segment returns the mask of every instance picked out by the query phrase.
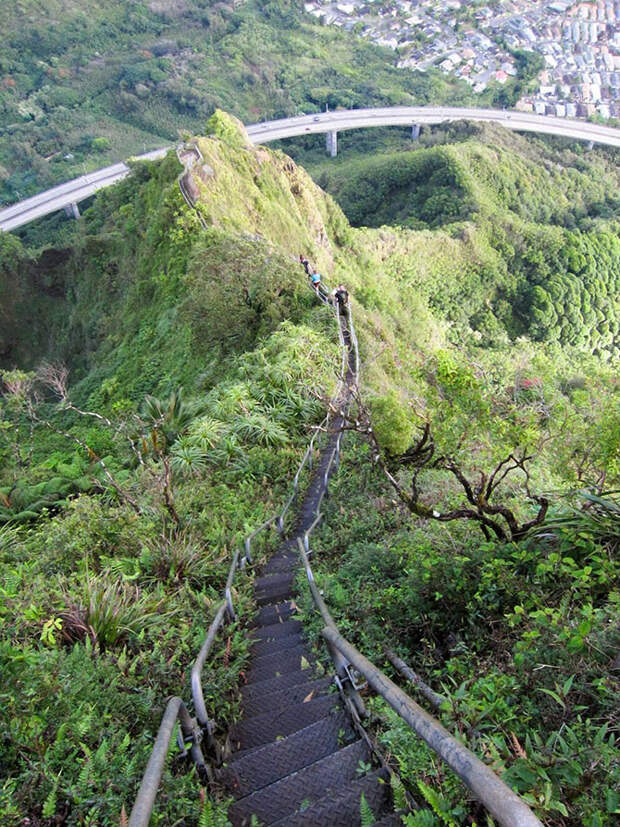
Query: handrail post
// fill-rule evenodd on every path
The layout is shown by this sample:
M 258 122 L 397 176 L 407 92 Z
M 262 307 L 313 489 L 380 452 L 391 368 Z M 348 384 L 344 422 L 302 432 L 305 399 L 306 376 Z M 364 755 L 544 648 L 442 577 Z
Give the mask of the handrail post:
M 231 588 L 227 587 L 225 591 L 225 597 L 227 610 L 230 621 L 235 621 L 236 617 L 232 600 Z
M 337 649 L 367 680 L 369 684 L 445 762 L 459 777 L 503 827 L 541 827 L 541 823 L 521 798 L 472 752 L 446 730 L 440 722 L 424 710 L 353 646 L 331 625 L 326 625 L 322 631 L 323 637 Z
M 359 717 L 366 717 L 365 705 L 351 678 L 348 661 L 336 648 L 328 642 L 327 646 L 335 669 L 339 687 L 343 693 L 350 701 Z M 306 573 L 312 597 L 317 609 L 330 628 L 336 630 L 336 625 L 317 587 L 301 538 L 298 538 L 298 547 Z
M 168 701 L 142 781 L 129 818 L 129 827 L 148 827 L 158 789 L 164 769 L 169 746 L 176 721 L 179 719 L 184 739 L 192 740 L 191 754 L 194 761 L 199 768 L 205 769 L 205 764 L 199 744 L 199 738 L 196 728 L 182 699 L 178 697 L 171 697 Z
M 202 670 L 216 635 L 223 621 L 228 607 L 226 601 L 222 601 L 209 630 L 191 671 L 191 683 L 192 697 L 197 719 L 204 732 L 208 746 L 213 748 L 213 741 L 212 728 L 207 713 L 202 686 Z

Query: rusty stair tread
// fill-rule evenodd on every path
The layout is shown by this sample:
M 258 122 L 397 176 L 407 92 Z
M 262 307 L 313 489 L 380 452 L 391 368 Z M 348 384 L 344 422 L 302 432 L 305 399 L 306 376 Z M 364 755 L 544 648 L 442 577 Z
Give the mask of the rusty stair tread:
M 315 697 L 314 690 L 309 689 L 303 699 L 295 703 L 254 716 L 245 718 L 231 728 L 229 738 L 234 750 L 246 750 L 275 741 L 282 737 L 287 736 L 315 722 L 329 713 L 331 709 L 342 708 L 340 698 L 336 695 L 326 695 Z
M 249 683 L 241 687 L 242 702 L 244 703 L 248 700 L 252 700 L 258 697 L 263 697 L 272 693 L 305 683 L 314 682 L 319 676 L 311 669 L 293 671 L 275 678 Z
M 254 660 L 271 654 L 298 646 L 304 645 L 304 636 L 299 632 L 272 640 L 258 640 L 250 647 L 250 654 L 253 659 L 250 664 L 254 665 Z
M 291 553 L 289 554 L 283 554 L 272 557 L 262 568 L 261 575 L 268 575 L 278 573 L 291 572 L 297 569 L 300 566 L 299 553 Z
M 303 626 L 300 620 L 290 619 L 280 623 L 274 623 L 266 626 L 258 627 L 252 630 L 252 636 L 254 639 L 261 640 L 273 639 L 295 633 L 301 632 Z
M 325 796 L 326 792 L 342 788 L 348 782 L 355 779 L 359 761 L 369 761 L 369 751 L 365 742 L 360 739 L 349 745 L 268 786 L 237 801 L 229 808 L 228 815 L 234 827 L 250 824 L 253 813 L 262 824 L 268 825 L 295 811 L 307 800 L 313 801 Z
M 268 711 L 302 701 L 310 692 L 314 692 L 314 698 L 327 693 L 333 684 L 332 676 L 327 676 L 319 679 L 309 681 L 279 690 L 267 692 L 252 698 L 246 697 L 243 702 L 243 711 L 245 716 L 249 717 L 261 714 Z M 337 693 L 328 693 L 337 698 Z
M 293 586 L 282 585 L 269 591 L 256 592 L 254 596 L 256 603 L 260 606 L 270 605 L 276 602 L 296 596 L 296 593 Z
M 313 670 L 315 659 L 303 643 L 294 647 L 253 659 L 251 665 L 245 672 L 247 683 L 251 684 L 286 675 L 291 672 Z
M 293 581 L 296 575 L 292 572 L 289 571 L 285 572 L 280 572 L 272 573 L 257 577 L 254 581 L 254 592 L 264 591 L 272 588 L 277 585 L 279 586 L 285 584 L 290 585 Z
M 241 757 L 232 759 L 225 767 L 217 772 L 217 779 L 226 786 L 227 790 L 234 798 L 239 799 L 307 766 L 336 751 L 355 738 L 349 717 L 342 711 L 329 715 L 297 732 L 278 741 L 256 749 Z
M 362 794 L 376 818 L 388 814 L 392 807 L 388 771 L 381 769 L 349 783 L 336 795 L 328 795 L 294 815 L 288 814 L 274 824 L 278 827 L 323 827 L 358 827 L 361 823 L 361 812 L 360 807 Z
M 259 611 L 253 621 L 253 627 L 258 627 L 271 625 L 284 622 L 297 611 L 297 607 L 294 601 L 290 600 L 286 600 L 275 604 L 263 606 Z

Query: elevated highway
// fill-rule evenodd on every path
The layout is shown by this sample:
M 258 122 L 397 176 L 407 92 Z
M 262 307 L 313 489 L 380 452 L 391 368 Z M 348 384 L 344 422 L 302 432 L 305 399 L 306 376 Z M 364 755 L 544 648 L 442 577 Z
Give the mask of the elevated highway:
M 516 131 L 556 135 L 620 148 L 620 129 L 574 120 L 510 111 L 473 108 L 439 107 L 390 107 L 384 108 L 347 110 L 299 116 L 254 124 L 247 126 L 248 135 L 255 144 L 261 144 L 285 138 L 308 134 L 327 133 L 328 151 L 334 156 L 337 151 L 337 133 L 343 130 L 381 126 L 411 126 L 415 136 L 420 126 L 462 120 L 496 123 Z M 9 231 L 61 209 L 70 209 L 74 215 L 78 214 L 77 205 L 100 189 L 117 182 L 129 173 L 129 167 L 122 162 L 77 178 L 0 210 L 0 230 Z M 168 147 L 138 156 L 138 160 L 155 160 L 164 156 Z
M 118 182 L 129 174 L 131 168 L 126 164 L 121 162 L 71 180 L 0 210 L 0 229 L 6 231 L 16 229 L 39 218 L 62 209 L 71 208 L 76 215 L 77 204 L 91 196 L 98 190 Z M 156 160 L 164 157 L 168 149 L 163 148 L 138 156 L 138 160 Z
M 577 120 L 538 115 L 511 110 L 446 107 L 391 107 L 385 108 L 345 110 L 302 116 L 254 124 L 247 127 L 248 134 L 256 144 L 306 134 L 321 133 L 376 126 L 416 126 L 463 120 L 497 123 L 511 130 L 555 135 L 613 146 L 620 147 L 620 130 L 614 128 Z

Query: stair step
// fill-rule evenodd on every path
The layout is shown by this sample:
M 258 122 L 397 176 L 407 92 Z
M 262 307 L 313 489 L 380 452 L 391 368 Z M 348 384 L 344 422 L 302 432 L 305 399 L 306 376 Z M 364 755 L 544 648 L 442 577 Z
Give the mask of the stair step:
M 329 827 L 358 827 L 361 823 L 360 803 L 362 794 L 376 818 L 387 814 L 392 807 L 388 771 L 381 769 L 349 784 L 336 795 L 328 795 L 295 815 L 287 815 L 275 823 L 279 827 L 313 827 L 317 825 L 329 825 Z
M 288 572 L 292 571 L 298 567 L 300 563 L 299 553 L 294 549 L 287 553 L 280 553 L 272 557 L 262 568 L 261 574 L 265 575 Z
M 349 718 L 343 711 L 339 711 L 281 740 L 257 749 L 231 762 L 217 773 L 217 777 L 227 788 L 234 798 L 238 799 L 269 785 L 303 768 L 340 749 L 343 745 L 342 740 L 350 740 L 354 737 Z
M 292 601 L 288 600 L 274 605 L 267 605 L 261 608 L 254 620 L 253 625 L 258 627 L 270 625 L 283 622 L 297 611 L 296 604 Z
M 301 702 L 312 692 L 314 697 L 318 697 L 327 693 L 334 680 L 329 676 L 276 691 L 272 691 L 253 698 L 245 698 L 243 704 L 243 712 L 246 717 L 258 715 L 268 711 Z M 328 693 L 336 698 L 338 697 L 337 693 Z
M 304 644 L 260 657 L 253 660 L 250 668 L 246 670 L 246 678 L 248 684 L 269 680 L 299 670 L 311 672 L 315 661 Z
M 294 579 L 294 574 L 289 571 L 287 572 L 280 572 L 268 574 L 255 578 L 254 583 L 254 588 L 255 592 L 271 591 L 276 587 L 281 587 L 285 586 L 290 587 Z
M 310 689 L 302 701 L 252 717 L 245 718 L 230 729 L 230 742 L 234 750 L 247 750 L 272 742 L 283 736 L 287 736 L 313 723 L 329 714 L 330 710 L 341 705 L 340 698 L 336 695 L 328 695 L 314 698 Z M 304 699 L 310 695 L 308 702 Z
M 268 825 L 282 819 L 284 815 L 295 812 L 303 802 L 316 800 L 324 796 L 328 791 L 340 789 L 350 781 L 356 779 L 356 770 L 360 761 L 369 762 L 369 751 L 365 743 L 361 739 L 264 788 L 237 801 L 229 808 L 228 816 L 234 827 L 242 827 L 251 823 L 251 816 L 255 815 L 262 824 Z
M 273 586 L 270 590 L 255 591 L 254 596 L 255 601 L 259 606 L 270 605 L 296 596 L 296 593 L 293 584 L 289 585 L 283 584 Z
M 300 632 L 303 627 L 301 621 L 291 619 L 280 623 L 276 623 L 266 626 L 258 627 L 251 632 L 254 639 L 262 640 L 273 639 L 286 636 L 291 634 Z
M 258 681 L 242 686 L 241 691 L 242 700 L 244 704 L 249 700 L 253 700 L 257 698 L 261 698 L 272 693 L 305 683 L 316 681 L 318 677 L 314 671 L 310 669 L 289 672 L 281 676 L 268 680 Z
M 258 658 L 298 646 L 304 645 L 304 639 L 301 633 L 294 633 L 287 636 L 278 638 L 274 640 L 258 640 L 251 646 L 250 653 L 253 659 Z

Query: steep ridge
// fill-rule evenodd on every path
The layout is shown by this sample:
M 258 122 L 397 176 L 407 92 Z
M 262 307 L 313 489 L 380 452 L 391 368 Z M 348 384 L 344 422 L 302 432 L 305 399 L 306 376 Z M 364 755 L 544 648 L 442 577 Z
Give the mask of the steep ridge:
M 260 609 L 250 632 L 255 641 L 242 695 L 243 718 L 229 732 L 232 754 L 229 761 L 217 776 L 235 800 L 228 812 L 233 825 L 249 825 L 254 814 L 263 824 L 311 825 L 315 824 L 354 825 L 361 823 L 360 806 L 362 796 L 381 824 L 400 823 L 392 811 L 388 772 L 384 769 L 370 769 L 372 758 L 366 742 L 359 735 L 330 678 L 324 677 L 304 639 L 302 622 L 296 619 L 295 578 L 298 565 L 297 542 L 312 525 L 325 492 L 332 459 L 344 421 L 339 417 L 333 421 L 332 432 L 313 475 L 291 534 L 264 566 L 254 585 L 255 597 Z M 350 382 L 355 379 L 355 357 L 345 317 L 338 317 L 349 358 L 344 393 L 348 395 Z

